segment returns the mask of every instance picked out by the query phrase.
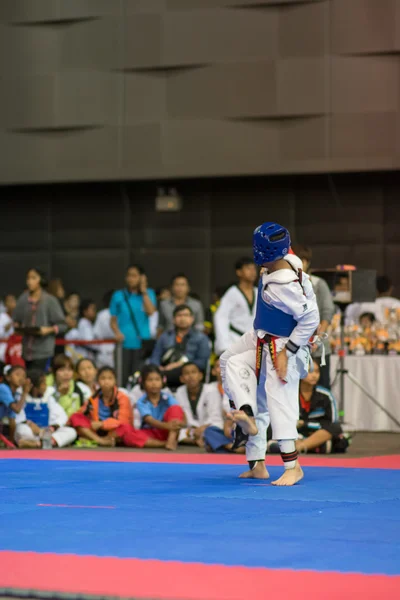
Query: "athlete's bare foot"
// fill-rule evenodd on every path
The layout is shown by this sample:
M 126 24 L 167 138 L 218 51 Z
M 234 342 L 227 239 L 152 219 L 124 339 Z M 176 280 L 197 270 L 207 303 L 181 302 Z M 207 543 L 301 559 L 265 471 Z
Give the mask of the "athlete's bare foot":
M 293 486 L 303 478 L 304 474 L 298 462 L 297 461 L 295 467 L 291 469 L 285 469 L 284 474 L 277 480 L 271 483 L 276 486 Z
M 174 451 L 177 449 L 177 445 L 178 445 L 176 440 L 171 440 L 173 441 L 167 441 L 165 445 L 165 449 L 170 451 Z
M 115 437 L 110 436 L 106 436 L 104 437 L 100 437 L 101 442 L 100 440 L 97 444 L 103 447 L 115 447 L 116 443 L 116 441 Z
M 28 449 L 35 448 L 33 449 L 40 448 L 41 448 L 41 442 L 36 440 L 32 440 L 20 439 L 17 445 L 21 449 Z
M 244 411 L 240 410 L 235 410 L 228 414 L 228 418 L 235 422 L 239 424 L 244 434 L 253 435 L 251 436 L 257 435 L 258 431 L 255 421 L 254 417 L 249 417 Z
M 249 470 L 243 473 L 238 477 L 242 478 L 266 479 L 268 479 L 270 476 L 266 468 L 265 463 L 264 461 L 257 461 L 256 465 L 253 470 Z

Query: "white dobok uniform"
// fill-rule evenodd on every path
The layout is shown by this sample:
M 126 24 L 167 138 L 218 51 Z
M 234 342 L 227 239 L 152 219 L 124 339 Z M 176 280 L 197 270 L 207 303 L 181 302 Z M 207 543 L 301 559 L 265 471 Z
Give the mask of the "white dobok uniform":
M 289 254 L 286 259 L 293 268 L 263 274 L 260 283 L 257 315 L 255 321 L 257 328 L 245 334 L 222 355 L 220 361 L 224 389 L 238 409 L 246 405 L 250 406 L 255 416 L 259 432 L 257 436 L 250 436 L 246 448 L 247 461 L 264 459 L 266 451 L 266 432 L 270 418 L 274 439 L 282 440 L 297 440 L 297 424 L 299 412 L 299 380 L 307 375 L 310 361 L 310 349 L 308 343 L 319 325 L 319 314 L 315 295 L 309 277 L 301 271 L 300 283 L 299 258 Z M 276 372 L 273 359 L 282 350 L 289 340 L 298 349 L 296 353 L 289 352 L 286 382 L 281 381 Z M 262 339 L 268 334 L 272 339 L 263 345 L 259 384 L 257 387 L 256 363 L 257 338 Z M 278 334 L 282 329 L 282 323 L 289 323 L 292 332 L 284 336 Z M 260 307 L 265 304 L 265 310 Z
M 232 343 L 239 340 L 242 335 L 251 328 L 256 314 L 257 294 L 257 287 L 254 288 L 254 300 L 252 305 L 250 305 L 247 298 L 238 285 L 233 285 L 226 291 L 214 316 L 215 342 L 215 350 L 217 354 L 220 354 L 229 348 Z
M 35 398 L 27 396 L 25 408 L 15 416 L 16 426 L 15 439 L 17 443 L 23 439 L 31 441 L 40 441 L 40 436 L 34 434 L 27 422 L 28 418 L 35 423 L 35 411 L 41 415 L 40 419 L 46 418 L 46 422 L 36 424 L 42 427 L 51 426 L 59 426 L 52 434 L 52 438 L 56 441 L 58 447 L 64 447 L 73 443 L 77 439 L 77 434 L 74 428 L 66 426 L 68 417 L 61 405 L 55 400 L 54 395 L 55 391 L 53 387 L 48 387 L 43 398 Z

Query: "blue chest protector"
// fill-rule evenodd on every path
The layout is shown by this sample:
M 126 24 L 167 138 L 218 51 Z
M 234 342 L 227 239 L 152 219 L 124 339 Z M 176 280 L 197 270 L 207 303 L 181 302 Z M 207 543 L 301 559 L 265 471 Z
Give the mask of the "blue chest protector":
M 43 402 L 28 401 L 25 406 L 25 413 L 27 420 L 33 421 L 37 425 L 40 427 L 47 427 L 49 424 L 49 410 L 47 402 Z
M 289 337 L 296 326 L 297 322 L 292 316 L 279 309 L 272 306 L 265 301 L 262 294 L 263 288 L 262 278 L 261 276 L 258 288 L 257 306 L 255 319 L 253 325 L 255 330 L 263 330 L 274 336 L 281 337 Z

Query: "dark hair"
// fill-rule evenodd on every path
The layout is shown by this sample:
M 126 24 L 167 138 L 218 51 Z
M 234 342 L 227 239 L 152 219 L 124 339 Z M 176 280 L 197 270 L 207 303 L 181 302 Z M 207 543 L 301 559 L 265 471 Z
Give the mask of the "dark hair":
M 59 297 L 57 295 L 57 291 L 61 286 L 64 290 L 64 287 L 62 281 L 60 278 L 54 278 L 49 281 L 48 288 L 47 292 L 55 297 Z
M 366 317 L 370 319 L 372 323 L 376 321 L 376 318 L 374 314 L 370 312 L 365 312 L 361 314 L 359 318 L 359 322 L 361 322 L 362 319 Z
M 174 317 L 181 312 L 185 311 L 183 310 L 188 310 L 193 317 L 193 313 L 194 314 L 192 310 L 189 306 L 185 304 L 181 304 L 176 307 L 173 312 L 173 317 Z
M 54 375 L 59 369 L 69 366 L 73 371 L 74 369 L 74 365 L 72 359 L 64 354 L 59 354 L 54 357 L 52 362 L 51 369 Z
M 145 273 L 145 272 L 142 266 L 137 264 L 132 264 L 128 266 L 126 270 L 126 274 L 130 269 L 136 269 L 139 273 L 140 275 L 144 275 Z
M 189 366 L 195 366 L 199 372 L 203 374 L 203 372 L 200 368 L 196 363 L 192 361 L 189 361 L 185 363 L 181 366 L 181 374 L 182 374 L 184 369 Z
M 381 275 L 376 278 L 376 288 L 378 293 L 384 293 L 389 292 L 391 287 L 392 287 L 392 283 L 391 279 L 387 276 L 385 275 Z
M 186 279 L 186 280 L 189 286 L 189 280 L 187 276 L 183 273 L 176 273 L 171 279 L 171 286 L 177 280 L 175 279 L 182 278 Z
M 89 358 L 84 358 L 86 357 L 79 359 L 75 365 L 75 369 L 76 373 L 77 373 L 81 364 L 85 361 L 87 361 L 91 363 L 93 367 L 97 368 L 93 360 Z
M 94 300 L 90 299 L 84 299 L 80 304 L 79 314 L 80 318 L 83 318 L 84 316 L 85 311 L 92 305 L 94 305 L 96 304 Z
M 38 388 L 41 382 L 46 376 L 44 372 L 39 369 L 32 368 L 34 369 L 30 369 L 27 373 L 27 375 L 31 382 L 33 386 L 33 387 Z
M 104 308 L 108 308 L 110 304 L 111 300 L 112 297 L 115 291 L 116 290 L 109 290 L 109 291 L 105 293 L 102 300 Z
M 306 260 L 307 262 L 311 263 L 312 257 L 312 251 L 310 247 L 305 245 L 299 244 L 295 244 L 291 247 L 295 255 L 302 260 Z
M 235 263 L 235 271 L 239 270 L 246 265 L 255 264 L 253 259 L 249 257 L 240 257 Z
M 3 370 L 3 374 L 4 378 L 5 378 L 12 374 L 15 370 L 20 369 L 24 370 L 26 373 L 26 369 L 24 366 L 20 365 L 5 365 L 4 369 Z
M 152 373 L 156 373 L 161 379 L 164 383 L 164 376 L 158 365 L 152 364 L 147 364 L 149 365 L 145 365 L 141 372 L 140 379 L 140 387 L 144 390 L 144 386 L 147 379 Z
M 116 380 L 117 378 L 117 377 L 115 369 L 109 366 L 104 366 L 100 368 L 97 373 L 97 381 L 101 375 L 106 372 L 111 372 Z
M 32 267 L 28 269 L 26 273 L 26 276 L 28 276 L 29 272 L 33 271 L 39 275 L 40 279 L 40 286 L 43 288 L 47 287 L 48 284 L 46 276 L 44 272 L 40 269 L 36 267 Z

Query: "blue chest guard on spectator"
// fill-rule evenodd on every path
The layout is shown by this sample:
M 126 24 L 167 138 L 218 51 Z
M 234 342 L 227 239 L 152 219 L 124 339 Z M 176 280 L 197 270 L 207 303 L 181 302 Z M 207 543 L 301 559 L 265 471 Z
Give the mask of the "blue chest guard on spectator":
M 25 413 L 27 419 L 33 422 L 41 428 L 49 426 L 49 410 L 47 402 L 42 402 L 38 401 L 28 401 L 24 407 Z
M 281 337 L 289 337 L 296 326 L 297 322 L 292 316 L 279 309 L 272 306 L 266 302 L 263 297 L 263 287 L 262 278 L 260 278 L 258 289 L 258 293 L 256 314 L 253 326 L 255 330 L 263 330 L 274 336 Z

